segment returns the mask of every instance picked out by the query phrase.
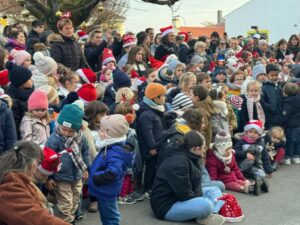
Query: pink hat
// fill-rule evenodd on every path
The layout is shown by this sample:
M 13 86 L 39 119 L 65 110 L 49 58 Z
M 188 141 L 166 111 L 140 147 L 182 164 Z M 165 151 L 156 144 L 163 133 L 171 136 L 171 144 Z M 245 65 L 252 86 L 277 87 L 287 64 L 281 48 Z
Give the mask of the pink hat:
M 25 60 L 30 57 L 31 59 L 31 55 L 28 52 L 24 50 L 12 49 L 10 53 L 11 57 L 13 57 L 13 62 L 20 66 L 21 65 L 22 65 Z
M 95 83 L 96 81 L 96 75 L 91 69 L 85 68 L 81 68 L 83 69 L 78 69 L 76 72 L 82 79 L 85 83 Z
M 103 54 L 102 65 L 104 65 L 112 61 L 116 64 L 116 62 L 115 58 L 111 49 L 106 48 L 103 50 Z
M 97 98 L 97 92 L 95 86 L 92 84 L 83 84 L 81 88 L 79 89 L 77 93 L 80 99 L 81 100 L 85 103 L 83 104 L 88 104 L 88 103 L 96 100 Z
M 263 125 L 261 121 L 257 120 L 250 120 L 246 125 L 244 128 L 244 130 L 245 132 L 251 129 L 255 129 L 259 134 L 262 134 L 263 129 L 262 131 L 262 129 Z
M 48 109 L 48 99 L 47 95 L 44 91 L 40 90 L 35 90 L 30 96 L 28 100 L 28 110 L 31 111 L 37 109 Z
M 51 149 L 47 147 L 44 147 L 43 151 L 44 159 L 40 165 L 38 166 L 38 170 L 42 173 L 47 176 L 49 176 L 53 174 L 58 172 L 61 166 L 61 162 L 59 158 L 59 156 L 56 152 Z
M 137 44 L 136 39 L 134 35 L 125 35 L 123 38 L 123 48 L 124 48 L 135 45 Z
M 165 27 L 160 29 L 162 37 L 163 37 L 172 32 L 174 32 L 173 27 L 174 26 L 167 26 L 169 27 Z

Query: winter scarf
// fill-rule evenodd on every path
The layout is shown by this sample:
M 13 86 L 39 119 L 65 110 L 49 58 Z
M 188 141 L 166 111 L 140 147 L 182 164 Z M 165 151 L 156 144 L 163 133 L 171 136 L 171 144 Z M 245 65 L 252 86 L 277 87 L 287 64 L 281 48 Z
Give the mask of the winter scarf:
M 113 144 L 121 142 L 125 142 L 126 140 L 126 134 L 125 136 L 118 138 L 113 138 L 101 140 L 102 139 L 97 139 L 96 143 L 95 144 L 98 150 L 101 150 L 103 148 Z
M 247 137 L 249 136 L 244 135 L 244 137 L 243 135 L 241 139 L 243 140 L 248 144 L 255 144 L 257 140 L 258 139 L 254 139 Z
M 150 99 L 146 97 L 143 97 L 143 102 L 151 108 L 160 112 L 164 112 L 165 110 L 165 109 L 164 105 L 158 105 Z
M 10 39 L 8 40 L 8 44 L 9 44 L 14 48 L 18 48 L 24 50 L 26 50 L 26 45 L 25 44 L 21 44 L 19 43 L 14 39 Z
M 232 153 L 227 157 L 225 157 L 221 155 L 220 154 L 217 150 L 214 150 L 213 152 L 217 159 L 224 163 L 224 170 L 226 173 L 230 173 L 231 171 L 229 167 L 227 165 L 231 163 L 232 159 Z
M 57 126 L 55 131 L 57 136 L 63 139 L 63 140 L 65 144 L 65 149 L 71 149 L 73 150 L 69 152 L 69 154 L 76 168 L 80 171 L 84 172 L 87 168 L 87 167 L 82 158 L 80 148 L 83 138 L 82 132 L 79 130 L 76 134 L 75 136 L 67 138 L 64 137 L 61 133 L 59 126 Z
M 245 96 L 247 100 L 247 108 L 248 110 L 249 120 L 253 120 L 253 118 L 254 108 L 253 110 L 254 105 L 254 103 L 257 111 L 258 120 L 260 120 L 263 124 L 264 127 L 265 121 L 265 114 L 263 109 L 259 101 L 260 101 L 260 94 L 257 98 L 251 97 L 247 94 Z
M 9 86 L 8 91 L 9 96 L 14 99 L 18 99 L 22 101 L 28 101 L 28 99 L 33 92 L 35 88 L 34 85 L 32 88 L 26 89 L 21 89 L 15 86 L 11 83 Z
M 161 44 L 164 50 L 170 54 L 176 54 L 178 49 L 177 45 L 175 44 L 167 44 L 163 43 Z

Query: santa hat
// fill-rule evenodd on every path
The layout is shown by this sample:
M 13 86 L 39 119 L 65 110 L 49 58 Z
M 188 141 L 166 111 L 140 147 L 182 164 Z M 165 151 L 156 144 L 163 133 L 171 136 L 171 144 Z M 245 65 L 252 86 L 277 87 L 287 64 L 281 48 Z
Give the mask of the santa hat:
M 8 85 L 9 81 L 8 74 L 8 70 L 6 69 L 2 71 L 0 71 L 0 86 L 4 86 Z
M 59 156 L 56 152 L 51 149 L 47 147 L 44 147 L 43 152 L 44 158 L 42 162 L 38 167 L 38 170 L 42 173 L 47 176 L 49 176 L 53 174 L 58 172 L 61 166 L 61 162 L 59 158 Z
M 83 30 L 78 30 L 77 33 L 78 37 L 79 35 L 79 40 L 85 42 L 88 38 L 89 37 L 86 32 L 82 31 Z
M 116 64 L 116 62 L 115 58 L 111 49 L 106 48 L 103 50 L 103 54 L 102 65 L 104 65 L 112 61 Z
M 182 37 L 184 37 L 184 42 L 187 42 L 188 40 L 188 34 L 185 32 L 178 32 L 178 35 Z
M 78 69 L 76 72 L 82 79 L 85 83 L 95 83 L 96 81 L 96 75 L 91 69 L 85 68 L 81 68 L 83 69 Z
M 97 98 L 97 92 L 95 86 L 92 84 L 83 84 L 81 88 L 79 89 L 77 93 L 78 93 L 79 99 L 83 101 L 85 105 L 89 103 L 90 102 L 95 101 Z
M 125 35 L 123 38 L 123 48 L 125 48 L 131 46 L 138 44 L 137 43 L 136 39 L 134 35 Z
M 263 128 L 262 130 L 263 125 L 261 121 L 257 120 L 250 120 L 246 125 L 244 128 L 244 130 L 245 132 L 251 129 L 255 129 L 259 134 L 262 134 Z
M 174 26 L 169 26 L 167 27 L 161 28 L 160 30 L 162 37 L 163 37 L 172 32 L 174 32 L 173 27 Z

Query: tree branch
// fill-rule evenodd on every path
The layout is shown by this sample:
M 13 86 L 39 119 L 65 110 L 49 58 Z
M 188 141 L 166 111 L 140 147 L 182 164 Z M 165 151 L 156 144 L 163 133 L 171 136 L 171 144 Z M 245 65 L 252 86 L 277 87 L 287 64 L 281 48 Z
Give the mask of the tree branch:
M 177 2 L 181 0 L 141 0 L 147 3 L 150 3 L 160 5 L 166 5 L 171 6 L 175 4 Z

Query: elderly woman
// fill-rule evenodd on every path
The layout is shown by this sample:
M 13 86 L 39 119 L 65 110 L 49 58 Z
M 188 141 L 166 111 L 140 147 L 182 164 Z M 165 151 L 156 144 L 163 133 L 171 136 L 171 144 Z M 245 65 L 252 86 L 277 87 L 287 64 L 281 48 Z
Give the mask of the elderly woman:
M 25 224 L 62 225 L 70 224 L 52 215 L 43 207 L 41 202 L 45 198 L 38 188 L 35 185 L 32 181 L 38 165 L 41 162 L 43 153 L 39 146 L 32 142 L 24 141 L 20 141 L 15 144 L 13 148 L 0 156 L 0 224 Z
M 58 30 L 60 34 L 60 39 L 56 40 L 51 43 L 50 54 L 53 59 L 58 63 L 60 63 L 74 71 L 75 71 L 80 68 L 84 68 L 85 64 L 82 51 L 79 44 L 75 41 L 74 36 L 74 29 L 73 24 L 71 20 L 67 18 L 63 18 L 58 21 L 57 26 Z
M 151 197 L 150 199 L 151 207 L 156 217 L 160 219 L 172 221 L 186 221 L 196 219 L 199 224 L 208 224 L 221 225 L 225 221 L 223 217 L 213 213 L 217 213 L 215 210 L 215 203 L 208 197 L 203 197 L 207 194 L 205 188 L 201 188 L 201 168 L 198 162 L 203 155 L 205 150 L 205 141 L 203 136 L 199 133 L 195 131 L 191 131 L 186 133 L 183 138 L 178 138 L 174 143 L 169 145 L 172 150 L 167 152 L 169 153 L 167 160 L 164 160 L 159 167 L 152 187 Z
M 192 58 L 191 57 L 191 62 L 194 62 L 196 58 L 199 58 L 196 56 L 200 56 L 202 60 L 203 62 L 204 60 L 204 66 L 202 70 L 203 72 L 207 72 L 208 71 L 211 60 L 211 58 L 206 52 L 206 48 L 207 44 L 206 43 L 201 41 L 197 41 L 194 46 L 194 50 L 195 52 Z
M 162 28 L 160 29 L 162 37 L 161 40 L 160 44 L 157 48 L 154 55 L 155 59 L 159 60 L 164 62 L 169 55 L 174 54 L 176 55 L 178 50 L 178 46 L 176 44 L 176 37 L 174 32 L 173 27 L 169 26 L 171 27 Z
M 13 30 L 10 35 L 10 38 L 4 47 L 6 49 L 10 52 L 12 49 L 17 48 L 23 50 L 27 49 L 26 48 L 26 37 L 24 32 L 22 31 Z

